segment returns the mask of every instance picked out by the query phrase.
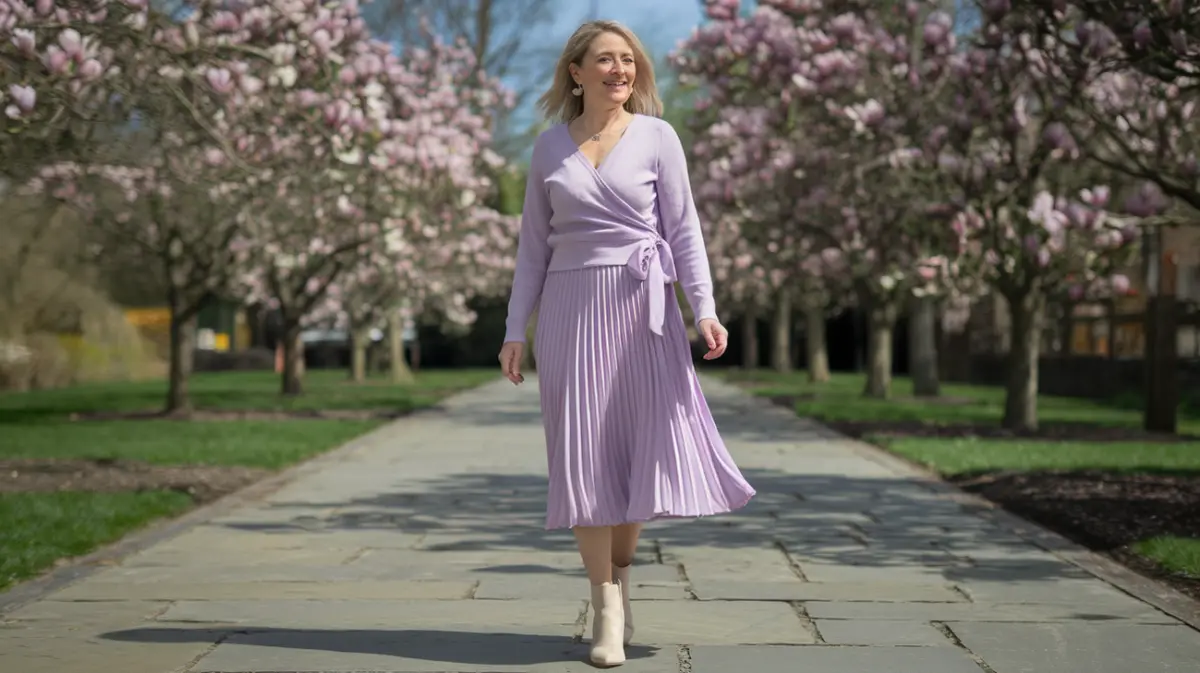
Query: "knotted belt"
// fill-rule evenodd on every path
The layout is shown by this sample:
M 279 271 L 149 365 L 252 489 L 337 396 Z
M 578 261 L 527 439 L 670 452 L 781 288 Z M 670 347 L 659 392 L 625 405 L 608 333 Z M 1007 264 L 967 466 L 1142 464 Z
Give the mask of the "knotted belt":
M 659 235 L 652 235 L 645 238 L 639 246 L 630 256 L 627 266 L 634 277 L 640 280 L 649 282 L 648 295 L 650 330 L 656 334 L 662 335 L 665 316 L 665 294 L 667 285 L 676 281 L 676 271 L 670 245 Z

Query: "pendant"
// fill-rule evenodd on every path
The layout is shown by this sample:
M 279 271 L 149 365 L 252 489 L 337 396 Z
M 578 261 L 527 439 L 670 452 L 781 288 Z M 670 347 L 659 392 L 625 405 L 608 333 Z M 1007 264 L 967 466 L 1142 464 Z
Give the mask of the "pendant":
M 591 135 L 591 140 L 597 142 L 600 140 L 600 134 L 598 133 L 592 136 Z

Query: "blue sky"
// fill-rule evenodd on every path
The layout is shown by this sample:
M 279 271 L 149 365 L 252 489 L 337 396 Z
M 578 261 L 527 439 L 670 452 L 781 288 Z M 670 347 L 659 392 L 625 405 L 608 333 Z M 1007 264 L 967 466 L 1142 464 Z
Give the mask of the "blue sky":
M 689 35 L 694 26 L 698 25 L 702 18 L 701 0 L 606 0 L 595 2 L 588 0 L 562 0 L 561 9 L 553 26 L 548 29 L 545 39 L 549 42 L 560 44 L 564 42 L 581 22 L 593 18 L 617 20 L 633 29 L 657 58 L 674 48 L 677 42 Z M 590 15 L 594 5 L 597 11 L 595 16 Z
M 532 30 L 530 49 L 545 50 L 548 69 L 558 55 L 558 51 L 581 22 L 594 18 L 617 20 L 628 26 L 636 33 L 657 61 L 675 48 L 679 41 L 685 39 L 703 19 L 701 0 L 559 0 L 561 4 L 553 23 L 548 26 L 539 26 Z M 517 123 L 532 123 L 537 117 L 532 108 L 534 94 L 515 113 Z M 530 82 L 507 81 L 515 90 L 529 86 Z M 533 82 L 535 88 L 540 89 L 543 82 Z

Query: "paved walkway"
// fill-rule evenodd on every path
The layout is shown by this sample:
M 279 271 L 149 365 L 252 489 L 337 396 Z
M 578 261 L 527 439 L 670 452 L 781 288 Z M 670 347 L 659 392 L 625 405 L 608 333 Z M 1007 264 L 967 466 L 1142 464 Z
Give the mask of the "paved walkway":
M 282 488 L 204 521 L 1 617 L 0 668 L 4 673 L 335 672 L 568 672 L 593 670 L 586 662 L 587 590 L 569 534 L 543 532 L 543 462 L 535 387 L 497 383 L 452 399 L 446 411 L 407 418 L 300 469 Z M 635 572 L 637 643 L 622 671 L 652 673 L 1182 673 L 1200 670 L 1200 633 L 997 524 L 985 510 L 944 488 L 933 488 L 895 462 L 709 379 L 705 386 L 731 449 L 760 495 L 738 515 L 697 521 L 654 524 L 647 529 Z

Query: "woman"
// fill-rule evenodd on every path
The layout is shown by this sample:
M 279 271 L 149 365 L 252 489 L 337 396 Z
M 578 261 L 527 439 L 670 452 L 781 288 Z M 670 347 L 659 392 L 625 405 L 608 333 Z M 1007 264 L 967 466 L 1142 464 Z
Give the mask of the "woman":
M 551 87 L 539 101 L 547 117 L 562 122 L 539 135 L 532 154 L 501 366 L 514 385 L 523 381 L 520 369 L 528 320 L 539 302 L 535 347 L 550 479 L 546 529 L 573 529 L 592 589 L 593 617 L 592 662 L 604 666 L 621 664 L 634 628 L 629 605 L 629 572 L 642 524 L 654 518 L 709 516 L 743 507 L 754 494 L 725 449 L 698 384 L 683 321 L 672 283 L 681 282 L 708 347 L 707 360 L 724 353 L 728 334 L 716 316 L 710 270 L 690 187 L 683 147 L 673 128 L 663 120 L 652 67 L 638 38 L 617 22 L 595 21 L 582 25 L 566 43 Z

